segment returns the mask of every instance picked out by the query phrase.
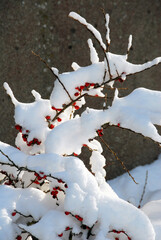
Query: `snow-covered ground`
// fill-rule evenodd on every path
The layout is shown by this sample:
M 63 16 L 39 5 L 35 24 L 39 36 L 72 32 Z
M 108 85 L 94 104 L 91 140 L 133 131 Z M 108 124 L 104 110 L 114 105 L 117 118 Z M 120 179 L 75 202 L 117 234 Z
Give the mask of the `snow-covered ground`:
M 129 202 L 138 207 L 140 205 L 142 211 L 149 217 L 150 221 L 151 221 L 156 233 L 156 240 L 160 240 L 161 238 L 161 155 L 160 155 L 157 160 L 152 163 L 148 165 L 142 166 L 137 167 L 130 172 L 138 184 L 136 184 L 130 179 L 128 174 L 126 173 L 112 180 L 108 181 L 108 182 L 113 189 L 118 195 L 121 198 Z

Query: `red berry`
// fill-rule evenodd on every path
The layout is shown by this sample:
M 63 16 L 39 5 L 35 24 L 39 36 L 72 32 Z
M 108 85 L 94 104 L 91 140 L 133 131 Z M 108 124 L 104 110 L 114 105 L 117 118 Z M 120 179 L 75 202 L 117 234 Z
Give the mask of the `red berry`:
M 16 214 L 16 212 L 12 212 L 12 216 L 15 216 Z
M 66 229 L 66 231 L 70 230 L 70 227 L 66 227 L 65 231 Z
M 58 193 L 58 191 L 52 191 L 51 194 L 52 195 L 56 196 Z
M 75 106 L 76 104 L 76 102 L 75 102 L 71 105 Z
M 70 213 L 71 212 L 65 211 L 65 215 L 69 215 Z
M 60 183 L 63 183 L 62 179 L 60 179 L 56 180 Z
M 83 221 L 83 218 L 78 215 L 75 215 L 75 219 L 76 218 L 78 219 L 76 220 Z
M 56 110 L 56 109 L 53 105 L 52 108 L 51 106 L 52 110 Z
M 74 153 L 73 154 L 74 156 L 78 156 L 78 154 Z
M 39 141 L 38 140 L 37 145 L 40 145 L 41 143 L 41 141 Z
M 90 83 L 86 82 L 85 85 L 86 87 L 90 86 Z
M 15 239 L 20 240 L 23 238 L 20 236 L 21 235 L 17 236 L 17 238 Z
M 99 136 L 103 136 L 103 129 L 98 129 L 97 132 Z
M 87 147 L 87 144 L 83 144 L 83 147 Z
M 116 237 L 115 240 L 119 240 L 120 239 Z
M 79 91 L 80 91 L 80 88 L 78 87 L 74 88 Z
M 55 127 L 52 123 L 49 127 L 51 129 L 53 129 Z
M 52 118 L 48 115 L 44 118 L 46 118 L 46 120 L 50 120 Z
M 86 86 L 80 86 L 80 88 L 82 91 L 85 87 Z
M 25 142 L 27 142 L 27 138 L 29 136 L 26 134 L 22 134 L 22 137 Z
M 34 174 L 37 178 L 39 175 L 36 171 Z
M 16 126 L 15 124 L 15 128 L 20 132 L 22 132 L 22 127 L 21 126 L 17 124 Z
M 95 86 L 95 83 L 90 83 L 91 88 L 93 86 Z
M 80 107 L 79 106 L 75 106 L 75 108 L 77 111 Z
M 77 92 L 73 95 L 78 96 L 79 96 L 79 92 Z
M 27 143 L 27 146 L 31 146 L 33 143 L 33 141 L 31 141 Z
M 120 123 L 118 123 L 117 126 L 120 127 Z
M 58 117 L 57 120 L 59 122 L 63 121 L 62 120 L 62 119 Z
M 98 97 L 98 94 L 96 94 L 95 97 Z
M 63 233 L 62 233 L 57 236 L 61 237 L 63 236 Z

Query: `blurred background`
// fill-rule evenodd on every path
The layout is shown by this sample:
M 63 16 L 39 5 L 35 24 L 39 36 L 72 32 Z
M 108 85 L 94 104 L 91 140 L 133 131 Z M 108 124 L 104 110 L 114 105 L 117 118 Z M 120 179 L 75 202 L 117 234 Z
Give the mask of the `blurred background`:
M 0 103 L 1 101 L 0 110 L 1 115 L 0 120 L 0 140 L 7 143 L 14 145 L 14 139 L 17 133 L 14 127 L 14 107 L 2 86 L 4 81 L 8 82 L 18 100 L 24 102 L 33 102 L 33 97 L 30 90 L 34 89 L 40 93 L 43 98 L 49 98 L 53 86 L 54 80 L 53 76 L 43 63 L 30 52 L 33 50 L 38 54 L 51 66 L 58 68 L 60 72 L 68 71 L 72 71 L 71 66 L 73 61 L 77 62 L 80 66 L 85 66 L 90 64 L 87 39 L 91 37 L 90 33 L 82 26 L 77 22 L 68 17 L 69 11 L 74 11 L 85 17 L 87 21 L 95 26 L 101 32 L 103 39 L 105 35 L 104 19 L 101 8 L 110 14 L 111 44 L 110 51 L 115 53 L 122 54 L 126 53 L 129 35 L 133 34 L 133 46 L 129 56 L 129 61 L 136 64 L 143 63 L 161 55 L 161 0 L 127 0 L 123 1 L 119 0 L 49 0 L 48 1 L 42 0 L 0 0 Z M 114 127 L 110 127 L 105 130 L 104 139 L 117 154 L 129 170 L 139 165 L 150 163 L 155 160 L 160 152 L 159 146 L 152 141 L 140 135 Z M 138 87 L 143 87 L 161 91 L 161 65 L 160 65 L 139 74 L 128 77 L 126 81 L 118 87 L 128 88 L 125 90 L 120 90 L 120 96 L 124 96 L 130 93 L 134 89 Z M 121 165 L 105 147 L 104 152 L 107 162 L 107 179 L 113 178 L 123 173 L 124 171 Z M 94 108 L 102 108 L 102 102 L 98 99 L 91 99 L 89 105 Z M 99 54 L 100 60 L 103 60 L 103 55 L 99 46 L 94 39 L 94 44 Z M 88 160 L 89 153 L 85 151 L 81 157 L 88 166 Z M 109 90 L 108 94 L 109 98 L 112 94 Z

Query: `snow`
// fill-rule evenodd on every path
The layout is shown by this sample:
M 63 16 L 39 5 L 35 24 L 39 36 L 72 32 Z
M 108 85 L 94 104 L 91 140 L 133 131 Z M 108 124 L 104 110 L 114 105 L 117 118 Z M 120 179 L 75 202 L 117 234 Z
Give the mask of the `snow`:
M 100 62 L 99 61 L 98 55 L 96 51 L 96 50 L 93 45 L 93 43 L 91 39 L 88 39 L 88 43 L 90 50 L 90 59 L 92 64 Z
M 106 46 L 103 42 L 100 32 L 90 24 L 88 23 L 87 22 L 85 19 L 78 14 L 74 12 L 70 12 L 69 17 L 71 17 L 76 20 L 79 21 L 79 22 L 87 27 L 87 29 L 89 29 L 98 41 L 104 50 L 106 50 Z
M 132 35 L 129 36 L 128 46 L 127 50 L 129 51 L 132 45 Z
M 149 218 L 155 230 L 156 236 L 155 240 L 160 240 L 161 232 L 161 220 L 160 216 L 161 212 L 161 176 L 160 172 L 161 166 L 161 155 L 160 155 L 157 160 L 152 163 L 148 165 L 142 166 L 140 166 L 132 170 L 131 173 L 134 178 L 139 184 L 136 185 L 133 181 L 129 181 L 129 177 L 127 173 L 123 174 L 123 175 L 118 177 L 115 179 L 108 181 L 108 182 L 113 189 L 118 195 L 118 196 L 134 205 L 138 207 L 141 198 L 145 183 L 146 175 L 146 171 L 148 171 L 148 175 L 147 184 L 145 189 L 145 193 L 143 197 L 143 199 L 141 203 L 141 211 L 143 211 Z
M 105 18 L 106 22 L 105 26 L 106 28 L 106 40 L 109 45 L 111 41 L 110 39 L 110 35 L 109 22 L 110 18 L 109 14 L 105 14 Z

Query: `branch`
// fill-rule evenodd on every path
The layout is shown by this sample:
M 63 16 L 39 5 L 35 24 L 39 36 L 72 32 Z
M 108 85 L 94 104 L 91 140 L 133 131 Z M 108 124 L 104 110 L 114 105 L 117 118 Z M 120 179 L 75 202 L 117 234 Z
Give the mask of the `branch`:
M 82 98 L 82 97 L 87 96 L 87 93 L 83 93 L 85 94 L 81 95 L 75 99 L 73 100 L 68 104 L 64 106 L 62 110 L 58 112 L 54 118 L 53 117 L 52 122 L 56 120 L 61 113 L 62 113 L 75 102 Z
M 122 167 L 128 174 L 136 184 L 138 184 L 135 180 L 133 176 L 131 175 L 129 171 L 124 164 L 123 161 L 121 161 L 117 155 L 110 147 L 100 135 L 99 137 L 101 140 L 105 145 L 110 152 L 115 156 L 116 160 L 117 160 L 121 163 Z
M 84 26 L 85 26 L 88 31 L 92 34 L 99 44 L 102 50 L 106 60 L 109 74 L 111 80 L 112 78 L 109 62 L 106 52 L 106 47 L 103 45 L 105 45 L 102 40 L 101 35 L 98 31 L 98 30 L 94 28 L 91 24 L 87 23 L 85 19 L 80 16 L 79 14 L 75 13 L 70 13 L 69 16 L 70 17 L 75 20 L 77 21 Z M 99 35 L 101 39 L 98 38 L 98 34 Z
M 41 56 L 35 53 L 36 52 L 31 51 L 33 55 L 34 55 L 40 59 L 40 61 L 42 61 L 54 76 L 58 79 L 59 83 L 60 83 L 67 94 L 71 101 L 72 101 L 72 99 L 68 91 L 65 87 L 61 80 L 60 80 L 59 76 L 55 74 L 51 67 L 49 66 L 45 60 L 40 57 Z

